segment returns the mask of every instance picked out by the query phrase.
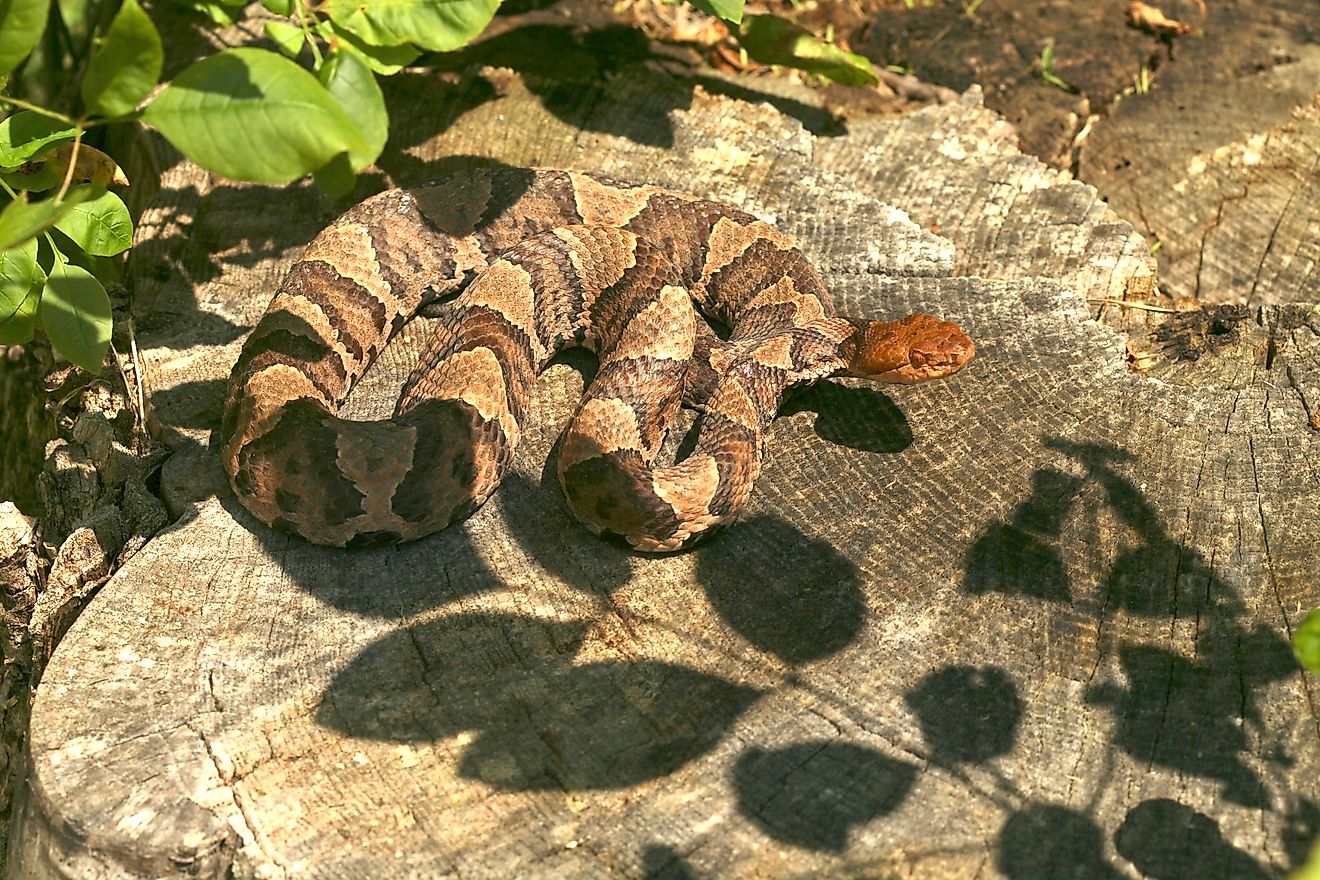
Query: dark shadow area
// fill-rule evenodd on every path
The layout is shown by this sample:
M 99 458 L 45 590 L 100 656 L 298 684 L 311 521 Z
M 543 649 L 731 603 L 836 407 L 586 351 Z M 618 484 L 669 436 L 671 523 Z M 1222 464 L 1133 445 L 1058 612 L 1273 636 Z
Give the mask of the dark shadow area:
M 515 615 L 478 613 L 455 615 L 397 631 L 370 646 L 335 677 L 318 712 L 318 723 L 352 736 L 411 743 L 436 741 L 468 732 L 476 735 L 462 753 L 460 775 L 508 790 L 577 790 L 621 788 L 664 776 L 711 749 L 761 692 L 681 666 L 656 661 L 571 663 L 589 629 L 587 621 L 549 621 Z M 401 680 L 404 670 L 424 670 L 416 680 Z
M 953 764 L 964 763 L 979 764 L 1010 752 L 1015 742 L 1024 706 L 1013 680 L 1006 671 L 998 667 L 953 666 L 942 669 L 929 675 L 905 695 L 905 701 L 919 719 L 925 741 L 931 750 L 931 760 L 937 763 Z
M 651 40 L 639 28 L 616 24 L 586 29 L 566 24 L 525 23 L 479 41 L 458 51 L 429 56 L 430 70 L 460 72 L 477 65 L 512 68 L 525 76 L 565 83 L 570 88 L 580 83 L 601 81 L 625 67 L 668 57 L 653 53 Z M 560 106 L 552 91 L 537 89 L 546 109 L 561 119 L 577 123 L 574 112 L 582 109 L 578 102 Z M 626 132 L 613 132 L 627 137 Z
M 1070 510 L 1071 504 L 1084 485 L 1083 480 L 1052 469 L 1038 469 L 1032 476 L 1032 494 L 1015 508 L 1009 522 L 997 521 L 990 523 L 972 546 L 965 563 L 966 573 L 963 589 L 975 595 L 991 592 L 1029 596 L 1054 602 L 1070 601 L 1070 590 L 1062 553 L 1052 542 L 1058 539 L 1064 518 Z
M 794 665 L 826 657 L 850 644 L 862 628 L 866 610 L 859 569 L 825 541 L 809 538 L 791 524 L 776 517 L 758 513 L 734 525 L 718 539 L 697 549 L 697 579 L 705 588 L 709 600 L 724 621 L 754 646 Z
M 653 843 L 644 850 L 642 867 L 644 880 L 694 880 L 695 876 L 682 857 L 670 847 Z
M 996 867 L 1009 880 L 1119 880 L 1125 876 L 1109 865 L 1104 852 L 1103 832 L 1089 816 L 1062 806 L 1043 804 L 1031 804 L 1010 816 L 997 839 Z
M 496 18 L 498 19 L 552 7 L 557 4 L 560 0 L 508 0 L 500 5 L 496 12 Z
M 545 464 L 545 473 L 540 483 L 534 483 L 515 471 L 507 475 L 497 491 L 497 497 L 511 535 L 542 568 L 588 594 L 605 595 L 626 585 L 632 577 L 631 550 L 604 541 L 593 535 L 572 516 L 562 498 L 562 492 L 554 471 L 554 454 Z
M 1118 521 L 1135 533 L 1142 543 L 1120 554 L 1107 573 L 1108 602 L 1129 613 L 1153 617 L 1164 617 L 1176 614 L 1180 585 L 1187 580 L 1213 588 L 1207 593 L 1227 612 L 1235 616 L 1243 610 L 1228 586 L 1221 584 L 1216 591 L 1209 582 L 1214 575 L 1200 554 L 1181 545 L 1168 534 L 1156 510 L 1132 481 L 1120 474 L 1116 467 L 1135 461 L 1130 453 L 1108 445 L 1075 443 L 1058 438 L 1045 438 L 1044 445 L 1076 460 L 1087 468 L 1089 478 L 1098 483 L 1105 492 L 1105 500 Z
M 912 444 L 913 436 L 905 416 L 887 395 L 871 387 L 854 387 L 822 380 L 806 387 L 790 391 L 779 411 L 781 417 L 808 411 L 818 414 L 813 426 L 816 434 L 825 441 L 860 451 L 878 453 L 899 453 Z
M 222 380 L 208 380 L 181 383 L 172 387 L 158 390 L 152 393 L 152 409 L 162 422 L 176 428 L 207 429 L 219 424 L 222 416 L 227 383 Z
M 557 475 L 561 436 L 555 442 L 543 462 L 538 480 L 534 482 L 516 471 L 510 471 L 501 483 L 496 495 L 510 534 L 542 568 L 578 589 L 596 595 L 605 595 L 627 584 L 632 575 L 631 559 L 637 554 L 629 547 L 604 540 L 590 533 L 569 511 Z M 596 356 L 583 348 L 570 348 L 557 355 L 550 363 L 568 365 L 582 376 L 584 389 L 596 374 Z
M 177 303 L 163 304 L 160 312 L 150 311 L 137 325 L 137 333 L 154 333 L 172 330 L 175 337 L 166 341 L 189 347 L 197 345 L 224 345 L 245 335 L 251 328 L 238 325 L 223 317 L 207 312 L 198 311 L 190 305 L 180 309 Z
M 869 748 L 846 743 L 809 741 L 770 751 L 752 747 L 743 752 L 732 772 L 740 810 L 769 836 L 781 842 L 818 851 L 841 852 L 846 848 L 851 830 L 892 812 L 906 799 L 919 769 Z
M 967 555 L 965 590 L 976 595 L 992 591 L 1041 599 L 1071 615 L 1086 607 L 1098 616 L 1125 615 L 1131 622 L 1149 618 L 1160 642 L 1167 637 L 1167 619 L 1198 620 L 1195 656 L 1138 641 L 1101 642 L 1100 652 L 1118 656 L 1121 680 L 1097 680 L 1085 690 L 1085 702 L 1110 710 L 1114 719 L 1113 745 L 1143 765 L 1220 782 L 1222 798 L 1249 808 L 1267 809 L 1275 799 L 1255 763 L 1283 765 L 1288 760 L 1276 750 L 1252 756 L 1262 721 L 1258 695 L 1264 686 L 1296 672 L 1287 640 L 1264 624 L 1249 628 L 1240 621 L 1249 613 L 1234 587 L 1219 577 L 1203 555 L 1172 537 L 1154 506 L 1126 473 L 1137 459 L 1118 447 L 1046 437 L 1043 444 L 1083 467 L 1083 477 L 1042 467 L 1032 474 L 1030 494 L 1007 519 L 989 523 Z M 1042 806 L 1029 809 L 1010 820 L 1000 841 L 1000 867 L 1009 877 L 1068 876 L 1072 865 L 1090 865 L 1100 858 L 1099 832 L 1090 819 L 1058 807 Z M 1201 861 L 1173 853 L 1166 862 L 1140 849 L 1147 827 L 1179 820 L 1211 845 L 1219 833 L 1166 806 L 1137 813 L 1125 838 L 1131 851 L 1152 864 L 1150 876 L 1240 876 L 1222 868 L 1238 856 Z M 1060 543 L 1067 517 L 1090 515 L 1097 545 L 1123 547 L 1106 570 L 1094 573 L 1099 595 L 1078 596 L 1070 582 L 1064 555 L 1078 552 Z M 1074 828 L 1071 834 L 1053 834 L 1048 848 L 1037 847 L 1035 827 L 1057 822 Z M 1094 504 L 1075 504 L 1090 483 L 1099 487 L 1109 518 L 1097 517 Z M 942 748 L 927 730 L 933 749 L 963 747 L 955 735 Z M 1097 867 L 1095 876 L 1112 876 L 1108 868 Z
M 616 24 L 585 30 L 568 25 L 527 23 L 479 41 L 459 51 L 426 56 L 422 61 L 430 66 L 424 73 L 401 72 L 385 84 L 387 103 L 416 105 L 416 88 L 431 89 L 442 73 L 459 76 L 458 91 L 464 94 L 469 109 L 499 96 L 498 88 L 482 76 L 479 66 L 513 69 L 550 114 L 570 127 L 621 137 L 648 146 L 668 148 L 674 145 L 674 128 L 668 112 L 690 107 L 692 85 L 646 66 L 664 59 L 652 52 L 652 44 L 640 29 Z M 621 76 L 647 82 L 653 87 L 636 92 L 646 106 L 633 114 L 605 103 L 615 99 L 607 80 Z M 417 130 L 411 145 L 433 136 L 436 132 Z M 389 147 L 396 156 L 399 145 L 392 142 Z
M 1125 645 L 1118 650 L 1127 686 L 1112 682 L 1093 686 L 1086 691 L 1086 702 L 1110 708 L 1116 720 L 1114 744 L 1138 760 L 1169 768 L 1178 773 L 1216 779 L 1223 783 L 1222 797 L 1248 807 L 1266 808 L 1271 799 L 1258 772 L 1245 759 L 1251 748 L 1251 737 L 1246 725 L 1261 722 L 1252 692 L 1268 682 L 1295 673 L 1295 665 L 1286 642 L 1262 626 L 1248 632 L 1236 631 L 1232 624 L 1220 624 L 1202 639 L 1207 658 L 1198 662 L 1158 647 Z M 1222 645 L 1223 638 L 1235 639 L 1236 644 Z M 1231 633 L 1213 631 L 1234 628 Z
M 1296 803 L 1289 809 L 1283 835 L 1284 848 L 1290 867 L 1300 867 L 1308 858 L 1312 847 L 1320 837 L 1320 807 L 1307 798 L 1297 798 Z
M 1270 880 L 1277 875 L 1226 841 L 1214 819 L 1170 799 L 1153 799 L 1142 802 L 1130 810 L 1114 835 L 1115 849 L 1150 880 L 1183 880 L 1187 878 L 1222 878 L 1228 880 Z
M 646 145 L 666 148 L 674 146 L 674 129 L 666 113 L 691 107 L 693 87 L 744 101 L 769 103 L 785 115 L 795 119 L 815 135 L 829 136 L 844 133 L 846 124 L 830 111 L 790 98 L 735 84 L 710 75 L 683 48 L 655 42 L 638 27 L 602 22 L 594 27 L 562 23 L 557 20 L 525 21 L 455 52 L 425 56 L 422 62 L 429 66 L 424 76 L 434 77 L 438 72 L 467 73 L 479 65 L 509 68 L 523 76 L 526 87 L 538 97 L 547 111 L 570 126 L 622 137 Z M 606 102 L 615 99 L 608 90 L 610 81 L 621 78 L 638 83 L 631 91 L 645 105 L 636 113 L 612 111 Z M 391 77 L 387 89 L 393 88 L 410 73 Z

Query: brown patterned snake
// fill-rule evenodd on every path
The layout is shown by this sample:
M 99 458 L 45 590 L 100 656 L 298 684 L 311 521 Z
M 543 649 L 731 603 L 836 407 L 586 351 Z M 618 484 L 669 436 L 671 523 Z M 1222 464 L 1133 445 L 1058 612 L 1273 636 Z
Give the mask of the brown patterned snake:
M 240 500 L 259 520 L 321 544 L 339 546 L 414 540 L 468 516 L 488 498 L 509 468 L 537 374 L 560 349 L 578 345 L 596 352 L 600 366 L 560 444 L 558 472 L 570 509 L 592 532 L 619 535 L 640 551 L 675 550 L 731 521 L 745 508 L 761 466 L 767 431 L 786 388 L 834 374 L 909 383 L 950 375 L 971 359 L 975 347 L 956 325 L 919 313 L 893 323 L 833 316 L 824 283 L 802 253 L 776 228 L 744 212 L 692 196 L 583 173 L 507 169 L 483 171 L 372 196 L 319 233 L 292 269 L 247 341 L 231 376 L 221 433 L 223 465 Z M 460 288 L 404 389 L 393 419 L 373 422 L 347 421 L 334 413 L 393 333 L 429 303 Z M 696 449 L 673 466 L 653 465 L 669 425 L 682 404 L 702 410 Z M 730 330 L 727 341 L 718 338 L 693 307 Z

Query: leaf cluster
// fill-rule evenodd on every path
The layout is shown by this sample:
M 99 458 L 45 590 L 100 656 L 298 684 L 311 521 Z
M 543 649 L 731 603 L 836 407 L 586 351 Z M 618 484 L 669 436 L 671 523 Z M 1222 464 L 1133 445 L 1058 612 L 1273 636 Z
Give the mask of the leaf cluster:
M 98 372 L 110 346 L 111 310 L 105 284 L 118 279 L 118 257 L 132 245 L 134 224 L 124 203 L 110 187 L 128 184 L 114 160 L 92 145 L 100 128 L 117 123 L 143 123 L 155 129 L 197 165 L 226 178 L 269 184 L 286 184 L 311 174 L 320 188 L 335 196 L 351 191 L 357 173 L 376 161 L 388 138 L 389 118 L 377 77 L 393 75 L 427 51 L 448 52 L 469 44 L 488 26 L 501 0 L 261 0 L 273 17 L 263 27 L 275 50 L 253 47 L 226 49 L 194 62 L 161 88 L 164 49 L 161 37 L 140 0 L 0 0 L 0 110 L 8 110 L 0 129 L 0 344 L 24 343 L 43 331 L 57 350 L 84 369 Z M 744 0 L 690 0 L 695 6 L 731 24 L 752 60 L 800 68 L 846 84 L 877 82 L 871 62 L 818 39 L 790 22 L 771 15 L 743 16 Z M 217 24 L 230 24 L 244 14 L 244 0 L 189 0 Z

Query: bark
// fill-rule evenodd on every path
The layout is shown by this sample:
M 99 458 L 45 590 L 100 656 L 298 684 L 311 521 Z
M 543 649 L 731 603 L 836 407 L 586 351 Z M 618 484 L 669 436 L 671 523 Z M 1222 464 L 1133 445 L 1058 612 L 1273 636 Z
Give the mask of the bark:
M 28 786 L 12 836 L 10 877 L 1086 877 L 1266 878 L 1299 861 L 1320 827 L 1320 730 L 1313 685 L 1288 651 L 1292 627 L 1320 598 L 1311 570 L 1320 548 L 1320 436 L 1310 425 L 1320 384 L 1320 315 L 1313 301 L 1224 317 L 1225 331 L 1158 348 L 1159 378 L 1131 371 L 1126 337 L 1096 319 L 1097 301 L 1148 298 L 1156 280 L 1148 244 L 1086 186 L 1017 152 L 1012 129 L 980 105 L 979 92 L 905 117 L 855 121 L 835 137 L 810 132 L 817 111 L 789 92 L 753 104 L 750 89 L 710 79 L 702 88 L 636 67 L 601 84 L 551 81 L 489 68 L 443 77 L 405 74 L 390 81 L 393 137 L 380 174 L 337 202 L 304 185 L 283 190 L 226 185 L 185 162 L 172 163 L 144 220 L 131 278 L 156 430 L 173 448 L 160 487 L 179 522 L 147 544 L 100 590 L 51 659 L 32 715 Z M 414 182 L 476 161 L 591 169 L 719 197 L 773 218 L 818 261 L 844 312 L 882 316 L 927 309 L 959 321 L 979 344 L 978 360 L 949 382 L 881 390 L 850 381 L 823 382 L 788 401 L 749 515 L 722 538 L 690 553 L 647 559 L 594 539 L 567 515 L 547 460 L 591 366 L 572 359 L 545 375 L 514 470 L 491 502 L 464 524 L 405 547 L 353 553 L 314 547 L 260 527 L 232 501 L 209 443 L 237 348 L 303 243 L 351 203 L 391 182 Z M 355 397 L 359 416 L 383 413 L 426 332 L 409 327 Z

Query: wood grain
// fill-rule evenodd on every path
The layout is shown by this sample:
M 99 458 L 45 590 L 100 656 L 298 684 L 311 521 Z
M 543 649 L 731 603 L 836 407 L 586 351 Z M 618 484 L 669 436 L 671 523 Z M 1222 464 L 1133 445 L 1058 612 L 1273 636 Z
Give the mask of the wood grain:
M 783 113 L 638 70 L 602 86 L 542 82 L 495 68 L 447 78 L 396 77 L 390 113 L 402 125 L 381 167 L 395 183 L 471 161 L 584 168 L 699 192 L 775 219 L 822 268 L 842 311 L 943 313 L 969 329 L 980 355 L 954 380 L 881 393 L 847 381 L 821 383 L 788 402 L 746 522 L 706 548 L 660 559 L 636 557 L 584 534 L 555 493 L 552 446 L 592 365 L 570 360 L 543 377 L 514 470 L 492 502 L 464 524 L 411 546 L 352 554 L 310 546 L 260 528 L 226 494 L 209 437 L 238 344 L 302 243 L 344 208 L 301 186 L 284 191 L 222 185 L 186 162 L 170 167 L 133 265 L 135 300 L 154 321 L 139 325 L 159 428 L 175 447 L 161 486 L 180 518 L 113 577 L 72 628 L 44 674 L 29 735 L 30 783 L 15 825 L 10 877 L 1140 877 L 1268 878 L 1298 860 L 1320 827 L 1320 733 L 1311 681 L 1293 663 L 1286 641 L 1303 610 L 1320 603 L 1313 562 L 1320 554 L 1320 443 L 1302 393 L 1320 377 L 1320 330 L 1306 320 L 1261 325 L 1263 345 L 1224 346 L 1205 356 L 1207 381 L 1164 382 L 1128 372 L 1124 336 L 1095 320 L 1087 298 L 1121 296 L 1154 282 L 1147 244 L 1089 189 L 1016 152 L 1010 130 L 969 92 L 960 102 L 818 138 Z M 380 414 L 426 337 L 420 325 L 405 331 L 358 393 L 358 414 Z

